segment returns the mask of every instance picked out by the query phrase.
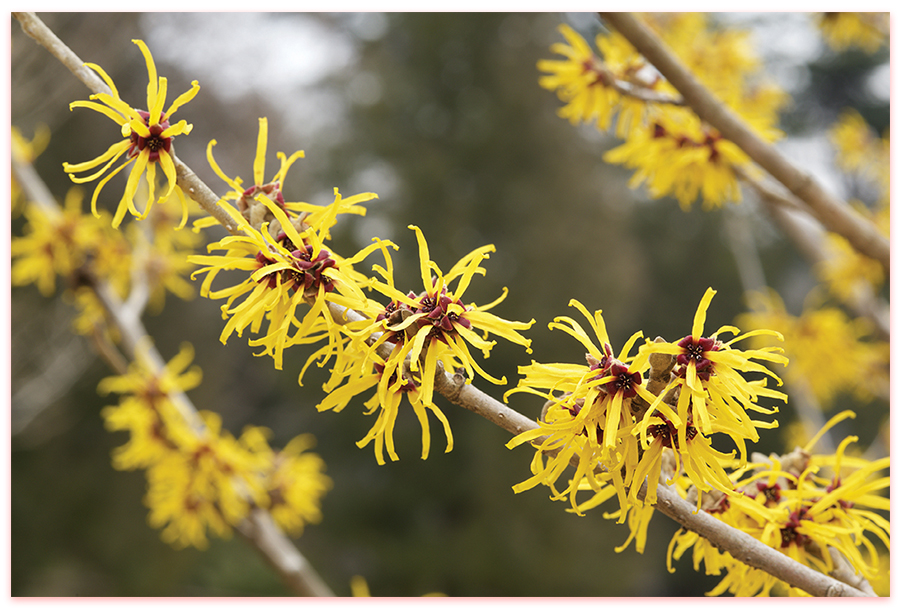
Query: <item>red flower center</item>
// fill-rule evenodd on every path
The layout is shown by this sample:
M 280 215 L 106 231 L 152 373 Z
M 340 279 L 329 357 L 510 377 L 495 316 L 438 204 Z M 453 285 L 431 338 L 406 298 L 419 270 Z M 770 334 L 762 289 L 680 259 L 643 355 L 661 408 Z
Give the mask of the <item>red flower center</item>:
M 158 162 L 160 153 L 164 151 L 168 154 L 171 154 L 172 142 L 173 137 L 162 137 L 161 134 L 170 127 L 170 123 L 165 119 L 165 115 L 161 114 L 159 123 L 152 125 L 147 125 L 150 132 L 149 137 L 142 137 L 133 130 L 130 137 L 131 144 L 128 150 L 128 157 L 133 158 L 145 150 L 149 151 L 148 162 Z M 146 126 L 149 117 L 149 113 L 144 111 L 138 111 Z

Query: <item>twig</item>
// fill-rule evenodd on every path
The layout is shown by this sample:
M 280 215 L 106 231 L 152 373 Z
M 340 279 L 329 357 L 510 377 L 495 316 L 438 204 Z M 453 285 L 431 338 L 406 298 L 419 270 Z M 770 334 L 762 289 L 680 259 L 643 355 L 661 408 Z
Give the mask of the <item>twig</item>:
M 286 586 L 293 590 L 298 596 L 317 597 L 334 597 L 334 594 L 295 546 L 278 529 L 269 512 L 255 507 L 236 527 L 237 531 L 255 547 L 266 561 L 280 574 Z
M 732 110 L 722 103 L 704 86 L 694 76 L 659 38 L 656 34 L 630 13 L 602 13 L 601 17 L 618 30 L 682 95 L 684 100 L 702 120 L 718 130 L 722 136 L 740 147 L 748 156 L 785 186 L 789 191 L 806 204 L 817 219 L 829 230 L 845 237 L 857 251 L 880 262 L 889 274 L 890 262 L 890 248 L 888 240 L 878 232 L 877 228 L 848 205 L 830 194 L 811 176 L 793 165 L 778 149 L 763 140 L 746 125 Z

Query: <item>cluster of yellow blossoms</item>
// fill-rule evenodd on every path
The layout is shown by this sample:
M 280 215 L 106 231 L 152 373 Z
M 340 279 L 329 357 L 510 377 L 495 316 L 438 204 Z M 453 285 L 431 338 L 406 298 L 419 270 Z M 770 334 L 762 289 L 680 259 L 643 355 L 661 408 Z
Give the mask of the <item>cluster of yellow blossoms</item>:
M 418 240 L 422 292 L 404 292 L 395 287 L 390 249 L 398 248 L 392 242 L 374 238 L 373 243 L 349 258 L 340 257 L 325 244 L 340 214 L 365 214 L 360 204 L 376 197 L 370 193 L 343 198 L 335 188 L 335 202 L 325 207 L 285 201 L 280 187 L 292 162 L 303 154 L 279 155 L 282 167 L 271 182 L 263 183 L 268 121 L 261 119 L 254 168 L 254 185 L 242 190 L 243 180 L 226 176 L 207 152 L 214 170 L 234 189 L 218 203 L 237 223 L 239 233 L 209 245 L 209 251 L 225 251 L 224 255 L 192 255 L 188 261 L 201 266 L 191 277 L 205 275 L 200 294 L 215 299 L 228 298 L 221 311 L 227 322 L 220 337 L 223 343 L 236 331 L 239 336 L 246 327 L 261 337 L 249 339 L 250 346 L 263 346 L 261 354 L 272 356 L 276 368 L 282 369 L 284 350 L 294 345 L 326 342 L 308 358 L 298 379 L 300 383 L 310 363 L 332 364 L 330 379 L 323 385 L 327 395 L 316 408 L 341 412 L 353 397 L 374 388 L 374 393 L 365 405 L 368 414 L 379 413 L 370 432 L 357 443 L 362 447 L 374 441 L 376 459 L 383 465 L 385 449 L 392 460 L 398 459 L 393 440 L 393 429 L 404 395 L 422 426 L 422 458 L 430 452 L 429 410 L 443 425 L 449 452 L 453 444 L 449 421 L 433 401 L 435 373 L 439 370 L 465 370 L 469 382 L 476 374 L 494 383 L 505 383 L 484 371 L 470 352 L 469 344 L 487 357 L 495 342 L 487 340 L 488 331 L 527 348 L 531 342 L 518 333 L 532 324 L 504 320 L 487 311 L 506 297 L 485 306 L 463 303 L 462 298 L 474 275 L 486 273 L 480 264 L 494 248 L 488 244 L 466 255 L 445 274 L 429 256 L 427 242 L 420 229 L 410 225 Z M 247 272 L 239 283 L 213 291 L 213 279 L 227 269 Z M 367 277 L 353 267 L 374 252 L 381 252 L 385 265 L 372 265 L 379 278 Z M 371 298 L 362 290 L 378 292 L 391 300 L 386 305 Z M 307 304 L 301 317 L 297 309 Z M 208 225 L 203 219 L 194 225 Z
M 856 416 L 850 411 L 844 411 L 831 419 L 815 438 L 804 446 L 782 456 L 754 454 L 753 462 L 730 475 L 740 494 L 739 500 L 723 494 L 711 494 L 703 506 L 704 510 L 733 527 L 786 554 L 797 562 L 826 573 L 841 569 L 841 561 L 849 565 L 850 570 L 871 581 L 877 581 L 882 575 L 884 560 L 869 535 L 876 538 L 890 551 L 890 522 L 873 510 L 889 511 L 889 498 L 879 495 L 890 486 L 890 479 L 880 473 L 890 467 L 889 456 L 870 461 L 862 457 L 849 455 L 848 450 L 858 439 L 854 436 L 845 437 L 833 455 L 812 454 L 813 447 L 822 434 L 841 420 Z M 668 553 L 668 568 L 672 572 L 671 558 L 679 559 L 688 549 L 692 550 L 694 567 L 699 570 L 701 562 L 709 575 L 724 575 L 719 584 L 707 595 L 720 595 L 726 592 L 739 596 L 768 596 L 776 585 L 784 585 L 775 577 L 738 561 L 692 531 L 681 529 L 673 536 Z M 807 596 L 802 590 L 789 587 L 786 593 L 793 596 Z
M 567 57 L 563 60 L 541 60 L 537 67 L 548 74 L 539 79 L 541 86 L 556 92 L 565 105 L 558 114 L 573 123 L 595 120 L 598 129 L 608 131 L 616 117 L 615 135 L 626 142 L 603 155 L 604 161 L 636 170 L 629 184 L 634 187 L 646 184 L 651 197 L 675 196 L 685 210 L 700 196 L 705 208 L 717 207 L 728 201 L 741 200 L 736 170 L 752 171 L 752 164 L 744 152 L 700 120 L 692 110 L 683 106 L 677 91 L 654 70 L 620 33 L 614 32 L 596 36 L 597 56 L 582 37 L 565 24 L 559 27 L 568 44 L 554 44 L 550 50 Z M 759 62 L 748 43 L 746 34 L 732 30 L 712 31 L 706 16 L 699 12 L 649 18 L 647 23 L 698 78 L 763 138 L 771 142 L 783 134 L 775 127 L 778 112 L 787 99 L 783 92 L 758 78 Z
M 888 13 L 869 12 L 865 13 L 851 12 L 827 12 L 818 14 L 817 24 L 826 42 L 836 51 L 841 51 L 853 48 L 858 48 L 870 54 L 876 51 L 889 39 L 890 27 L 890 19 Z
M 539 428 L 520 434 L 507 444 L 511 448 L 529 441 L 538 448 L 532 466 L 533 478 L 513 488 L 519 492 L 545 483 L 556 500 L 568 495 L 573 511 L 580 514 L 586 506 L 577 504 L 577 491 L 588 489 L 605 498 L 613 487 L 620 503 L 619 521 L 624 522 L 631 506 L 654 505 L 661 472 L 670 478 L 683 471 L 698 491 L 698 502 L 704 494 L 716 490 L 732 495 L 736 492 L 724 468 L 735 455 L 721 453 L 711 446 L 713 434 L 726 434 L 738 447 L 741 465 L 747 462 L 745 442 L 759 440 L 757 428 L 773 428 L 778 422 L 751 419 L 747 411 L 773 415 L 778 410 L 758 404 L 759 396 L 787 400 L 784 394 L 766 387 L 766 375 L 779 378 L 758 361 L 786 364 L 788 360 L 773 347 L 744 351 L 732 346 L 739 341 L 762 333 L 780 338 L 777 332 L 759 329 L 722 342 L 721 333 L 739 334 L 737 328 L 726 325 L 708 336 L 703 335 L 707 308 L 715 292 L 709 288 L 700 302 L 690 334 L 675 343 L 645 340 L 634 355 L 629 354 L 642 334 L 635 333 L 616 357 L 609 342 L 600 310 L 590 315 L 580 302 L 571 302 L 586 318 L 598 345 L 576 320 L 559 316 L 549 327 L 567 332 L 587 347 L 587 365 L 533 363 L 520 369 L 520 385 L 507 393 L 528 392 L 548 399 Z M 579 464 L 562 493 L 554 486 L 572 459 Z M 762 373 L 762 378 L 748 381 L 741 374 L 747 372 Z M 640 500 L 637 495 L 646 479 L 646 498 Z
M 890 236 L 890 139 L 888 129 L 880 138 L 856 110 L 848 109 L 843 112 L 828 134 L 835 148 L 837 166 L 848 174 L 859 176 L 864 182 L 871 185 L 877 193 L 877 199 L 871 207 L 858 200 L 850 202 L 862 216 L 870 220 L 885 237 Z M 827 237 L 830 256 L 817 269 L 821 277 L 835 296 L 843 301 L 850 301 L 861 288 L 880 289 L 886 277 L 882 264 L 857 252 L 844 237 L 829 232 Z
M 243 519 L 253 506 L 267 509 L 281 528 L 290 533 L 299 534 L 306 523 L 317 523 L 321 517 L 319 500 L 332 484 L 323 472 L 324 463 L 319 456 L 304 451 L 314 443 L 310 435 L 295 437 L 283 450 L 273 451 L 268 444 L 269 429 L 248 425 L 238 439 L 221 429 L 221 419 L 216 413 L 206 411 L 196 414 L 180 405 L 176 395 L 200 385 L 202 374 L 197 366 L 187 369 L 193 359 L 193 348 L 188 343 L 159 373 L 155 373 L 140 348 L 126 375 L 105 378 L 98 387 L 101 394 L 118 393 L 122 395 L 119 404 L 102 409 L 108 431 L 128 431 L 130 441 L 113 451 L 113 466 L 122 470 L 146 469 L 148 486 L 145 503 L 149 510 L 149 524 L 154 527 L 164 527 L 162 538 L 178 547 L 194 546 L 201 549 L 207 546 L 207 530 L 221 537 L 230 537 L 231 528 Z

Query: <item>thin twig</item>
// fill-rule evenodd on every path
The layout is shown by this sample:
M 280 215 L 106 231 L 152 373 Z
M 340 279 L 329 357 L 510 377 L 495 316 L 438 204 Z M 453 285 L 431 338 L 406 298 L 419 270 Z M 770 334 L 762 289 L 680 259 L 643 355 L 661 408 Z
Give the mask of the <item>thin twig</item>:
M 761 139 L 746 123 L 702 85 L 656 34 L 632 14 L 602 12 L 601 16 L 629 41 L 681 94 L 684 100 L 702 120 L 718 130 L 722 136 L 740 147 L 750 158 L 774 177 L 807 206 L 816 218 L 829 230 L 845 237 L 857 251 L 880 262 L 889 275 L 890 261 L 890 248 L 888 240 L 880 234 L 876 227 L 847 204 L 827 192 L 814 178 L 797 167 L 775 147 Z

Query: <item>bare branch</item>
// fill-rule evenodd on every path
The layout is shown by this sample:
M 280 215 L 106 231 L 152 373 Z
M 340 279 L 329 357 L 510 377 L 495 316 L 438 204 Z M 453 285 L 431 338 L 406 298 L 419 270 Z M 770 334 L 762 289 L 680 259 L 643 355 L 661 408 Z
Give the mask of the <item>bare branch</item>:
M 751 177 L 744 172 L 738 171 L 737 176 L 755 191 L 770 216 L 786 236 L 792 240 L 813 268 L 827 262 L 834 254 L 826 248 L 825 232 L 819 225 L 809 220 L 808 216 L 799 208 L 796 200 L 789 194 L 781 192 L 771 185 Z M 872 321 L 879 339 L 890 340 L 889 305 L 876 295 L 871 287 L 861 281 L 845 304 L 858 316 L 865 317 Z
M 618 30 L 682 95 L 684 100 L 700 118 L 719 131 L 723 137 L 735 143 L 753 160 L 785 186 L 788 190 L 805 204 L 825 228 L 845 237 L 857 251 L 880 262 L 889 274 L 890 262 L 890 248 L 888 240 L 868 221 L 847 204 L 830 194 L 810 175 L 793 165 L 777 148 L 761 139 L 732 110 L 722 103 L 704 86 L 694 76 L 656 34 L 630 13 L 604 13 L 600 16 Z

